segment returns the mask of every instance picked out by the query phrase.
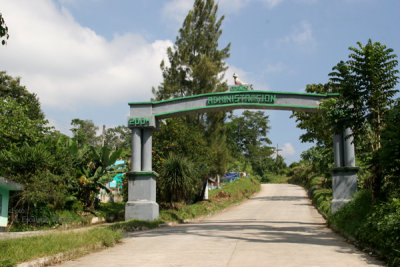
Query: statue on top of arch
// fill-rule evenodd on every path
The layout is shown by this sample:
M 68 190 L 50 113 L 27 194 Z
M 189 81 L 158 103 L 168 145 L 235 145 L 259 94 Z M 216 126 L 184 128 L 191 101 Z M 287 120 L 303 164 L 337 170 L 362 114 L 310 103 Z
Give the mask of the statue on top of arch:
M 245 88 L 247 90 L 254 90 L 252 84 L 250 84 L 243 82 L 239 79 L 237 74 L 235 73 L 233 74 L 234 82 L 235 86 L 233 87 L 236 87 L 240 90 L 233 90 L 236 91 L 243 91 L 238 88 Z

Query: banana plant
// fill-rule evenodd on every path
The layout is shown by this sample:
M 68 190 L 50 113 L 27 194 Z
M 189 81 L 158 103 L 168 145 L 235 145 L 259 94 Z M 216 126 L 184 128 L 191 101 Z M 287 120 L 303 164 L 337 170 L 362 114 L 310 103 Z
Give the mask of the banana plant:
M 81 185 L 81 193 L 80 191 L 81 198 L 86 204 L 86 206 L 92 209 L 94 208 L 94 203 L 96 195 L 100 192 L 100 189 L 103 189 L 109 192 L 105 185 L 108 182 L 112 181 L 113 176 L 120 172 L 118 169 L 119 165 L 114 165 L 117 159 L 121 157 L 123 150 L 119 149 L 119 150 L 112 151 L 108 146 L 100 147 L 89 146 L 89 152 L 90 160 L 86 166 L 82 166 L 78 172 L 78 181 Z

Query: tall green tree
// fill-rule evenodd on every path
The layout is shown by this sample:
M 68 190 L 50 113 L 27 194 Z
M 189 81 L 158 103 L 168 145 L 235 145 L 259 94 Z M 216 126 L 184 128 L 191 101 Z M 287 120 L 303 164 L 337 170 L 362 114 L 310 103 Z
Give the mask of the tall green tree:
M 186 17 L 180 30 L 174 46 L 167 49 L 169 65 L 162 61 L 160 66 L 163 74 L 163 81 L 156 91 L 153 87 L 153 92 L 157 100 L 193 95 L 210 92 L 223 91 L 227 89 L 227 85 L 223 81 L 224 73 L 227 68 L 226 64 L 224 60 L 229 57 L 230 43 L 225 47 L 219 50 L 219 39 L 222 33 L 221 25 L 224 17 L 217 18 L 218 5 L 212 0 L 196 0 L 192 8 Z
M 232 150 L 238 154 L 242 154 L 247 157 L 251 157 L 252 152 L 254 148 L 260 147 L 264 145 L 271 144 L 271 141 L 266 137 L 270 129 L 269 122 L 269 117 L 261 111 L 254 112 L 245 110 L 242 114 L 242 116 L 232 116 L 231 121 L 226 124 L 227 132 L 228 136 L 231 140 Z M 270 149 L 271 153 L 272 155 L 272 149 Z
M 398 65 L 397 56 L 393 53 L 393 49 L 389 48 L 377 42 L 374 43 L 369 39 L 366 46 L 359 42 L 357 43 L 358 47 L 350 47 L 351 54 L 346 62 L 341 61 L 333 68 L 333 72 L 330 73 L 332 85 L 337 88 L 341 95 L 336 102 L 331 114 L 332 121 L 337 132 L 346 127 L 350 127 L 353 131 L 355 137 L 362 137 L 363 141 L 361 145 L 363 150 L 369 152 L 369 157 L 367 160 L 371 170 L 370 187 L 374 199 L 378 197 L 381 192 L 383 178 L 382 171 L 378 166 L 379 159 L 378 151 L 381 147 L 381 132 L 385 128 L 386 124 L 385 118 L 394 102 L 394 96 L 399 90 L 395 88 L 399 79 L 397 65 Z
M 95 146 L 99 144 L 101 138 L 97 135 L 98 127 L 90 120 L 83 120 L 76 118 L 71 121 L 71 125 L 74 127 L 70 129 L 73 134 L 73 139 L 77 141 L 79 146 L 79 147 L 83 147 L 84 145 L 88 145 Z
M 44 115 L 41 109 L 39 100 L 35 94 L 28 91 L 25 86 L 20 84 L 20 78 L 15 78 L 2 71 L 0 75 L 0 150 L 3 149 L 9 150 L 16 147 L 20 147 L 24 143 L 32 145 L 38 142 L 50 128 L 45 126 L 49 122 L 44 119 Z
M 0 71 L 0 97 L 4 98 L 8 97 L 18 102 L 22 106 L 24 107 L 24 112 L 31 120 L 44 119 L 44 115 L 41 109 L 40 103 L 38 98 L 36 94 L 29 92 L 26 87 L 20 84 L 20 77 L 15 78 L 9 75 L 7 75 L 5 71 Z
M 195 0 L 192 8 L 186 17 L 180 29 L 174 45 L 167 50 L 168 62 L 162 61 L 160 65 L 163 77 L 163 81 L 157 88 L 153 88 L 153 93 L 156 100 L 163 100 L 171 98 L 188 96 L 211 92 L 226 91 L 228 86 L 224 80 L 224 76 L 227 66 L 224 60 L 229 57 L 230 43 L 220 50 L 219 39 L 222 33 L 221 27 L 224 16 L 217 17 L 218 5 L 212 0 Z M 189 116 L 175 121 L 186 125 L 181 127 L 170 121 L 161 134 L 155 137 L 155 143 L 166 143 L 171 135 L 178 139 L 187 140 L 184 134 L 174 135 L 177 129 L 189 132 L 199 131 L 196 142 L 199 144 L 205 141 L 205 148 L 208 152 L 208 158 L 204 158 L 202 153 L 197 154 L 197 152 L 205 150 L 198 145 L 198 150 L 190 150 L 187 155 L 192 161 L 202 165 L 201 172 L 204 176 L 223 173 L 229 156 L 226 143 L 224 123 L 226 116 L 224 112 L 207 113 L 207 117 L 202 114 L 195 116 Z M 155 156 L 155 166 L 166 159 L 166 154 L 163 152 L 156 150 L 160 153 L 164 153 L 164 157 Z M 186 144 L 181 148 L 175 148 L 174 150 L 185 150 Z M 184 142 L 176 141 L 175 143 L 181 144 Z M 170 144 L 163 147 L 171 148 Z M 175 129 L 170 126 L 177 125 Z M 170 133 L 165 134 L 168 129 Z
M 377 42 L 373 43 L 370 38 L 365 46 L 359 42 L 357 43 L 358 47 L 349 47 L 351 54 L 346 62 L 341 61 L 333 68 L 333 72 L 329 74 L 331 76 L 332 86 L 336 87 L 341 96 L 338 100 L 336 108 L 341 110 L 343 116 L 339 116 L 340 120 L 336 125 L 340 127 L 351 127 L 355 135 L 361 135 L 367 137 L 369 141 L 365 149 L 372 152 L 377 151 L 381 146 L 381 138 L 380 134 L 385 125 L 384 119 L 391 106 L 394 102 L 394 96 L 399 90 L 395 88 L 399 78 L 398 76 L 399 70 L 397 69 L 398 61 L 396 60 L 397 56 L 393 53 L 393 49 L 389 48 Z
M 269 123 L 269 117 L 267 116 L 261 111 L 254 112 L 250 111 L 244 111 L 241 116 L 232 116 L 231 121 L 226 124 L 227 137 L 230 141 L 229 144 L 234 158 L 240 159 L 251 165 L 253 170 L 259 175 L 262 176 L 264 172 L 268 170 L 270 166 L 267 163 L 267 158 L 270 158 L 273 153 L 273 149 L 268 145 L 272 143 L 267 136 L 270 128 Z
M 396 104 L 392 110 L 388 114 L 386 119 L 387 123 L 385 128 L 382 132 L 382 146 L 379 152 L 380 159 L 379 161 L 380 167 L 383 171 L 384 179 L 384 191 L 388 193 L 387 197 L 394 193 L 398 196 L 400 195 L 400 129 L 400 100 L 398 100 Z
M 47 121 L 42 119 L 30 119 L 27 113 L 29 113 L 28 108 L 20 104 L 15 100 L 9 97 L 5 98 L 0 98 L 0 150 L 9 150 L 17 147 L 21 147 L 24 143 L 32 145 L 40 141 L 45 135 L 49 127 L 45 127 Z

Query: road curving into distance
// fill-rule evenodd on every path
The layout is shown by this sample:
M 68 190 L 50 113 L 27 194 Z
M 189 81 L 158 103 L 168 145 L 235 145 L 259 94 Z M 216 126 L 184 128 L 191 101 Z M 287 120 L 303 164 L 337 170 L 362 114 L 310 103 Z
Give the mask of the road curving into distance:
M 64 266 L 210 266 L 334 266 L 384 266 L 381 262 L 358 250 L 328 228 L 325 221 L 311 204 L 304 189 L 296 185 L 280 184 L 267 184 L 262 186 L 261 191 L 245 202 L 198 222 L 129 234 L 122 243 L 111 248 L 60 264 Z

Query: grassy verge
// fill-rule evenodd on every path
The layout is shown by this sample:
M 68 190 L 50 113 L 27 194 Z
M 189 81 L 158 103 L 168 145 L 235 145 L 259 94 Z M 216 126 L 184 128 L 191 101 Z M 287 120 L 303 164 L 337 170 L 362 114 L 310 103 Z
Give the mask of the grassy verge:
M 160 220 L 167 222 L 183 222 L 188 219 L 193 219 L 197 217 L 212 214 L 219 210 L 221 210 L 231 205 L 239 202 L 257 192 L 260 190 L 260 184 L 256 179 L 250 178 L 243 178 L 225 185 L 220 189 L 216 189 L 209 191 L 209 200 L 199 202 L 189 205 L 185 205 L 178 209 L 168 209 L 160 210 Z
M 61 253 L 69 253 L 68 258 L 72 258 L 86 254 L 101 248 L 110 247 L 119 242 L 122 237 L 122 233 L 125 232 L 149 229 L 158 227 L 161 221 L 148 222 L 135 220 L 120 222 L 108 226 L 95 228 L 85 231 L 61 233 L 54 233 L 43 235 L 4 240 L 0 240 L 0 266 L 14 266 L 18 263 Z
M 282 184 L 286 184 L 290 178 L 290 177 L 286 176 L 288 175 L 283 174 L 279 174 L 267 173 L 262 177 L 261 182 L 264 183 Z
M 122 238 L 121 232 L 103 228 L 96 228 L 86 231 L 55 234 L 51 234 L 21 238 L 4 240 L 0 240 L 0 266 L 14 266 L 18 263 L 34 259 L 69 251 L 76 249 L 76 256 L 87 253 L 91 250 L 101 247 L 108 247 L 112 246 Z

